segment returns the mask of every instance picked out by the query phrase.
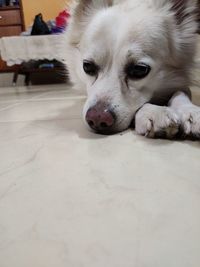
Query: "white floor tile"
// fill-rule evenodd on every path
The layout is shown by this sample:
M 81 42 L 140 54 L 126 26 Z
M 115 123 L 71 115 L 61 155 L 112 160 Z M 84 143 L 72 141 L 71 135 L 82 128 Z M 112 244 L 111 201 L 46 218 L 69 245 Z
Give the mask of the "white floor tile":
M 176 142 L 160 140 L 149 140 L 138 136 L 130 130 L 122 134 L 111 136 L 102 136 L 94 134 L 87 129 L 82 120 L 81 110 L 84 103 L 84 94 L 66 90 L 58 85 L 58 88 L 37 87 L 36 91 L 31 87 L 32 96 L 18 99 L 15 95 L 14 89 L 10 89 L 10 96 L 5 97 L 5 102 L 0 103 L 0 261 L 0 266 L 5 267 L 138 267 L 199 267 L 200 261 L 199 245 L 200 235 L 200 147 L 199 142 Z M 26 89 L 21 87 L 22 93 L 26 94 Z

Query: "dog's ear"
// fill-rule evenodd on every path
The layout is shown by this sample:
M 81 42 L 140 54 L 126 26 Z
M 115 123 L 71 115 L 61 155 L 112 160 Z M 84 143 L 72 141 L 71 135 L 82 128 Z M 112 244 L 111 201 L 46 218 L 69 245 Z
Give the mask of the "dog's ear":
M 160 10 L 160 8 L 162 9 L 166 7 L 168 9 L 172 12 L 173 12 L 176 20 L 176 22 L 179 26 L 182 25 L 187 26 L 191 26 L 191 22 L 192 23 L 194 27 L 194 21 L 196 25 L 198 10 L 198 0 L 154 0 L 155 4 Z
M 75 45 L 79 43 L 81 36 L 84 31 L 85 27 L 87 26 L 91 19 L 94 14 L 100 10 L 103 9 L 107 8 L 113 5 L 114 0 L 75 0 L 69 8 L 70 8 L 71 18 L 69 26 L 69 31 L 71 31 L 71 40 L 73 43 Z M 73 30 L 73 35 L 72 33 Z
M 197 20 L 197 16 L 198 12 L 197 8 L 198 6 L 197 0 L 170 0 L 171 4 L 171 9 L 174 11 L 177 23 L 178 23 L 178 25 L 184 24 L 188 24 Z
M 88 19 L 90 15 L 91 15 L 96 11 L 102 8 L 105 8 L 111 6 L 113 2 L 112 0 L 76 0 L 73 5 L 72 8 L 72 16 L 78 20 L 80 20 L 83 16 L 87 16 Z
M 197 16 L 198 12 L 197 5 L 198 7 L 197 0 L 163 0 L 169 8 L 169 10 L 174 18 L 173 27 L 171 22 L 173 21 L 172 16 L 169 20 L 168 25 L 170 25 L 171 30 L 169 30 L 169 38 L 171 42 L 173 49 L 173 53 L 176 57 L 175 61 L 178 63 L 186 66 L 192 64 L 195 52 L 196 46 L 196 40 L 198 25 Z
M 174 12 L 176 24 L 177 24 L 177 40 L 179 40 L 179 44 L 180 50 L 182 50 L 183 55 L 188 52 L 190 51 L 192 54 L 192 49 L 194 52 L 196 37 L 196 35 L 198 27 L 198 8 L 197 10 L 198 5 L 197 0 L 170 0 L 172 5 L 171 6 L 172 11 Z

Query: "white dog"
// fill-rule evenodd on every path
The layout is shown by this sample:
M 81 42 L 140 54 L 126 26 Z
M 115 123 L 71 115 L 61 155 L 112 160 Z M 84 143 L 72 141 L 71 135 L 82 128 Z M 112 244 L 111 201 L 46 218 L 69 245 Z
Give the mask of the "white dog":
M 192 104 L 190 99 L 191 72 L 193 65 L 196 46 L 196 33 L 197 29 L 196 14 L 196 0 L 120 0 L 116 1 L 108 0 L 77 0 L 73 6 L 72 15 L 67 34 L 67 51 L 68 55 L 67 62 L 71 78 L 76 87 L 86 88 L 88 94 L 88 98 L 84 108 L 84 118 L 87 123 L 94 131 L 104 134 L 110 134 L 125 130 L 130 126 L 131 122 L 135 119 L 135 126 L 137 133 L 149 137 L 157 137 L 164 136 L 171 139 L 176 136 L 180 128 L 185 136 L 200 137 L 200 108 Z

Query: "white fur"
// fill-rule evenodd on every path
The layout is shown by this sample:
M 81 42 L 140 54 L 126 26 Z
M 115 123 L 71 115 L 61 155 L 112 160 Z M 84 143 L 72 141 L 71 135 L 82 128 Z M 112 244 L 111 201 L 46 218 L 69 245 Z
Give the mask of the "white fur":
M 172 99 L 170 103 L 171 108 L 177 113 L 180 119 L 180 122 L 182 127 L 185 134 L 185 135 L 200 138 L 200 108 L 197 106 L 191 103 L 189 99 L 185 94 L 178 92 Z
M 66 59 L 71 79 L 75 86 L 87 90 L 88 98 L 84 108 L 84 116 L 90 107 L 99 101 L 107 101 L 112 107 L 116 115 L 117 120 L 112 132 L 117 132 L 128 128 L 138 109 L 148 102 L 155 96 L 159 99 L 167 101 L 170 95 L 190 86 L 190 74 L 192 67 L 195 53 L 196 37 L 195 33 L 197 26 L 193 13 L 196 4 L 195 0 L 179 1 L 184 3 L 184 12 L 189 14 L 182 19 L 177 15 L 181 9 L 174 4 L 176 0 L 121 0 L 116 1 L 106 0 L 79 0 L 73 5 L 71 21 L 67 33 L 67 53 L 68 55 Z M 136 62 L 141 62 L 146 63 L 151 66 L 151 72 L 146 78 L 136 81 L 130 80 L 126 84 L 124 73 L 124 66 L 130 58 Z M 96 79 L 85 74 L 83 70 L 83 59 L 92 59 L 101 67 L 101 71 Z M 173 121 L 176 115 L 170 115 Z
M 180 122 L 178 114 L 172 109 L 168 107 L 158 106 L 150 104 L 145 104 L 142 109 L 140 109 L 136 115 L 135 119 L 136 129 L 137 133 L 144 136 L 152 138 L 157 137 L 164 137 L 171 138 L 175 137 L 179 130 Z

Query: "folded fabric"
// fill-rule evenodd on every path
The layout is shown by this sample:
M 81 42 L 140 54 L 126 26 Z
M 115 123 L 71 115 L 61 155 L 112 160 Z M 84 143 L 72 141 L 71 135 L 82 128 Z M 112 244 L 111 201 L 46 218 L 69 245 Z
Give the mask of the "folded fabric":
M 56 27 L 61 28 L 66 28 L 66 27 L 68 23 L 68 21 L 70 17 L 70 13 L 66 10 L 65 10 L 61 12 L 60 12 L 58 16 L 56 18 Z
M 64 62 L 65 58 L 65 38 L 66 38 L 64 34 L 59 34 L 61 35 L 27 36 L 5 37 L 0 39 L 0 54 L 2 59 L 6 62 L 8 66 L 10 66 L 31 60 L 38 60 L 43 59 L 54 60 L 54 59 L 59 61 Z

